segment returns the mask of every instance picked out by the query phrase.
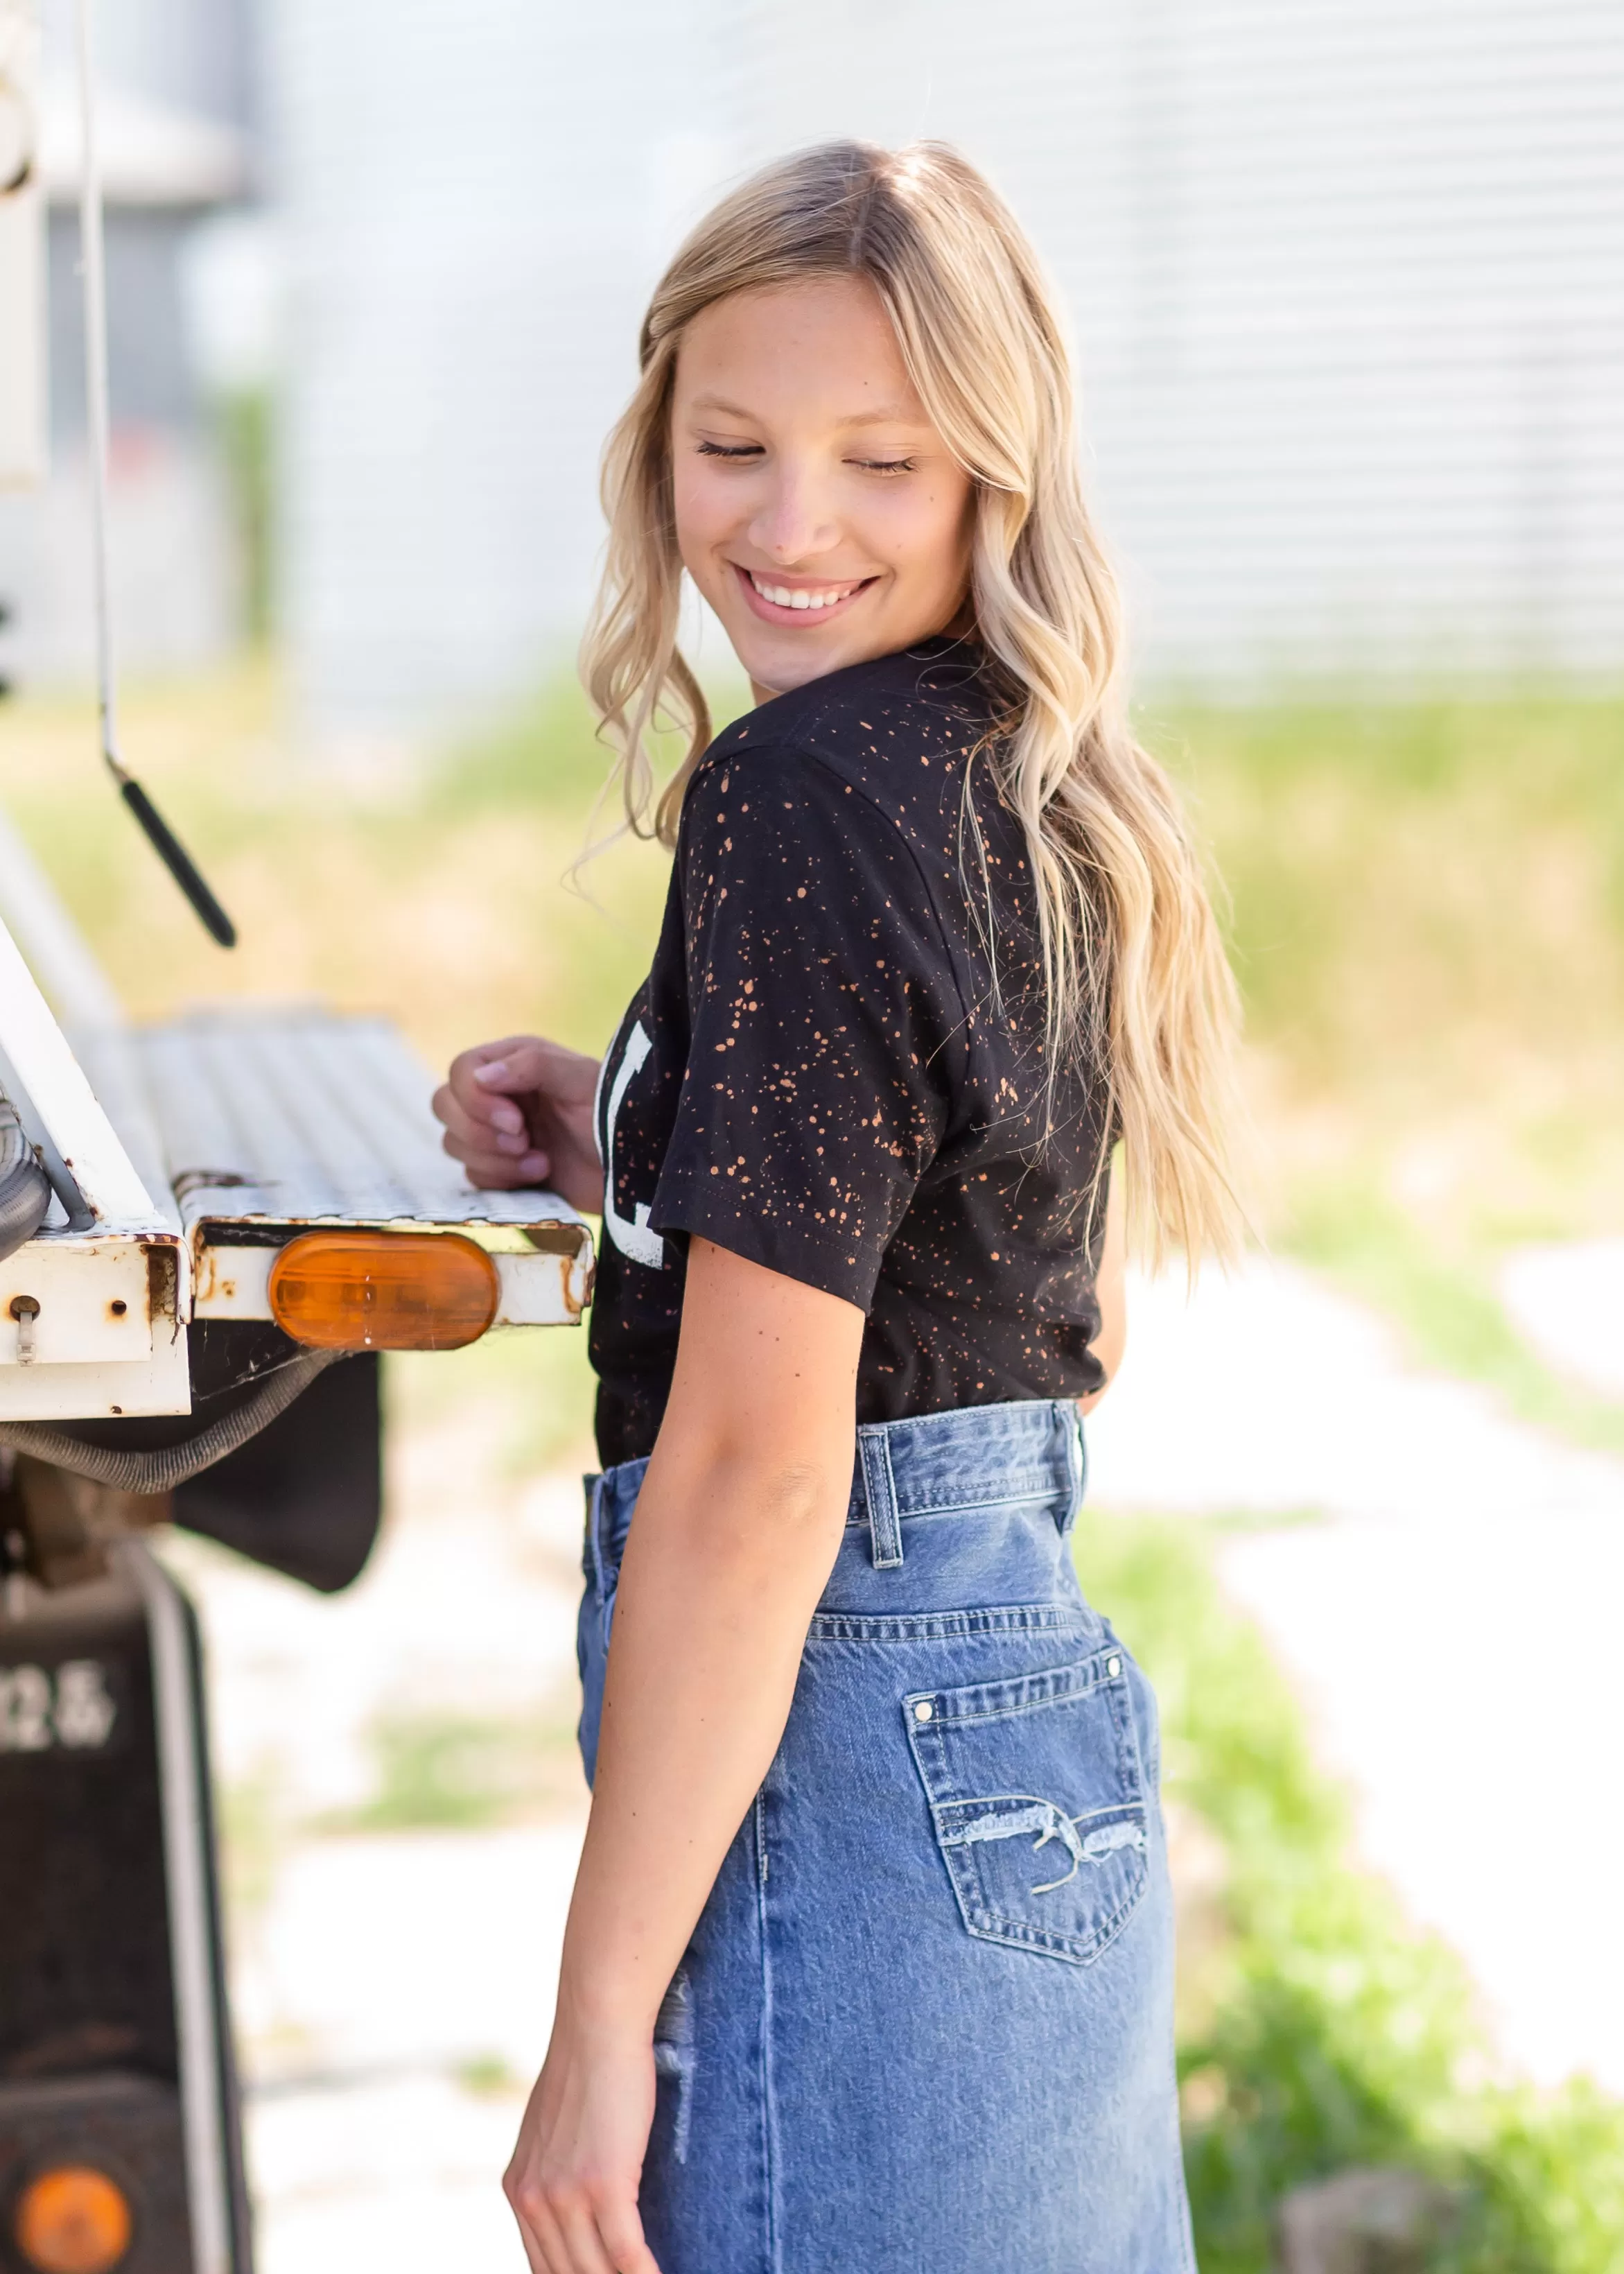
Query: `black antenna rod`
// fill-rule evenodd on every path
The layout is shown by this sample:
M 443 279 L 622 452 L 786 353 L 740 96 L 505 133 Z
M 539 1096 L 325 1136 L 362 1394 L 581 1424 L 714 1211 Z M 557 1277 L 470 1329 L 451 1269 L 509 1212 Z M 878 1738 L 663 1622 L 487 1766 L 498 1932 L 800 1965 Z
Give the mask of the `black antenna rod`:
M 225 949 L 236 945 L 237 930 L 198 869 L 143 788 L 123 764 L 118 745 L 111 635 L 106 498 L 109 425 L 102 192 L 95 134 L 89 0 L 75 0 L 81 131 L 80 226 L 84 310 L 86 380 L 92 512 L 92 543 L 101 753 L 129 809 L 210 935 Z

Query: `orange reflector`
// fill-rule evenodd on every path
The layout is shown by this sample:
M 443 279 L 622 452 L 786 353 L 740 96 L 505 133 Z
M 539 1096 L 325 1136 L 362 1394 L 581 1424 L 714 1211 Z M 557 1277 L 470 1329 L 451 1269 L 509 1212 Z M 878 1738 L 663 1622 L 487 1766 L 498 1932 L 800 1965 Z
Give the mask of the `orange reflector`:
M 47 2170 L 26 2185 L 17 2204 L 15 2238 L 26 2263 L 40 2274 L 110 2274 L 124 2258 L 132 2239 L 132 2221 L 129 2202 L 120 2187 L 104 2173 L 90 2166 L 72 2165 Z
M 273 1318 L 291 1338 L 310 1347 L 335 1351 L 459 1349 L 478 1338 L 492 1322 L 500 1289 L 495 1263 L 485 1251 L 462 1235 L 350 1231 L 316 1231 L 298 1237 L 282 1248 L 269 1273 L 269 1299 Z

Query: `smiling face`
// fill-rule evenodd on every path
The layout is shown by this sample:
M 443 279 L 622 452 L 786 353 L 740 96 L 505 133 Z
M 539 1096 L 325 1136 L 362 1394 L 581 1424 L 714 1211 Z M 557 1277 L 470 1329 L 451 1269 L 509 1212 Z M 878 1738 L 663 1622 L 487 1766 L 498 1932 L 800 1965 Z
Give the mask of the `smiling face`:
M 974 485 L 929 419 L 907 375 L 891 325 L 873 287 L 858 276 L 827 276 L 776 289 L 743 290 L 709 305 L 687 327 L 677 360 L 671 416 L 676 532 L 683 564 L 726 629 L 760 700 L 849 665 L 897 651 L 950 627 L 968 592 Z

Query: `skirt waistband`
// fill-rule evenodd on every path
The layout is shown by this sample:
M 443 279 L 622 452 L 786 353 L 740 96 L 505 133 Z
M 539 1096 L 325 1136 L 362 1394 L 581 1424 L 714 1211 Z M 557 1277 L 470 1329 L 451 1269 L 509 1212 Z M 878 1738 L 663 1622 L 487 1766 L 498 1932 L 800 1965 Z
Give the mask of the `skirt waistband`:
M 1016 1401 L 945 1410 L 932 1414 L 858 1427 L 847 1517 L 848 1552 L 853 1530 L 866 1528 L 872 1562 L 880 1570 L 896 1570 L 903 1561 L 901 1526 L 904 1520 L 969 1514 L 978 1508 L 1044 1502 L 1064 1511 L 1062 1529 L 1068 1530 L 1082 1497 L 1086 1469 L 1080 1417 L 1073 1400 Z M 649 1465 L 641 1457 L 587 1480 L 594 1503 L 613 1532 L 623 1530 Z
M 1082 1497 L 1085 1465 L 1080 1417 L 1073 1400 L 1028 1400 L 953 1409 L 887 1423 L 859 1425 L 847 1525 L 868 1525 L 876 1568 L 894 1568 L 902 1562 L 900 1523 L 905 1518 L 968 1512 L 979 1506 L 1062 1499 L 1068 1509 L 1067 1526 Z

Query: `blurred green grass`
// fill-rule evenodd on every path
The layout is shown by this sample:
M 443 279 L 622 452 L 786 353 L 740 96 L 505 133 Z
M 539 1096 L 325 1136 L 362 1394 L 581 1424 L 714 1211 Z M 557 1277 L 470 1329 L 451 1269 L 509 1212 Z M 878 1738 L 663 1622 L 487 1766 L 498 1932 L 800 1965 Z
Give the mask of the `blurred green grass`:
M 1254 1627 L 1226 1601 L 1213 1565 L 1220 1532 L 1202 1520 L 1124 1518 L 1086 1508 L 1077 1527 L 1075 1556 L 1086 1594 L 1109 1614 L 1155 1683 L 1162 1714 L 1164 1786 L 1181 1887 L 1179 2055 L 1187 2172 L 1202 2274 L 1267 2274 L 1275 2207 L 1288 2190 L 1354 2165 L 1395 2165 L 1426 2173 L 1455 2193 L 1459 2209 L 1449 2238 L 1425 2261 L 1429 2274 L 1615 2274 L 1624 2250 L 1624 2108 L 1582 2081 L 1545 2094 L 1497 2076 L 1462 1963 L 1439 1939 L 1412 1928 L 1387 1886 L 1352 1865 L 1345 1799 L 1312 1764 L 1301 1713 Z
M 321 1819 L 320 1829 L 327 1832 L 385 1832 L 426 1828 L 471 1830 L 519 1819 L 578 1798 L 582 1787 L 574 1736 L 578 1704 L 571 1693 L 552 1713 L 501 1718 L 429 1709 L 394 1712 L 379 1717 L 369 1732 L 374 1781 L 365 1801 Z
M 1468 1308 L 1473 1268 L 1518 1240 L 1585 1236 L 1624 1224 L 1624 697 L 1534 692 L 1493 698 L 1147 712 L 1141 727 L 1185 779 L 1228 892 L 1229 936 L 1246 1002 L 1252 1091 L 1268 1160 L 1267 1229 L 1285 1246 L 1302 1242 L 1320 1263 L 1355 1269 L 1367 1294 L 1380 1288 L 1435 1341 L 1405 1280 L 1404 1252 L 1428 1257 L 1434 1322 L 1451 1270 Z

